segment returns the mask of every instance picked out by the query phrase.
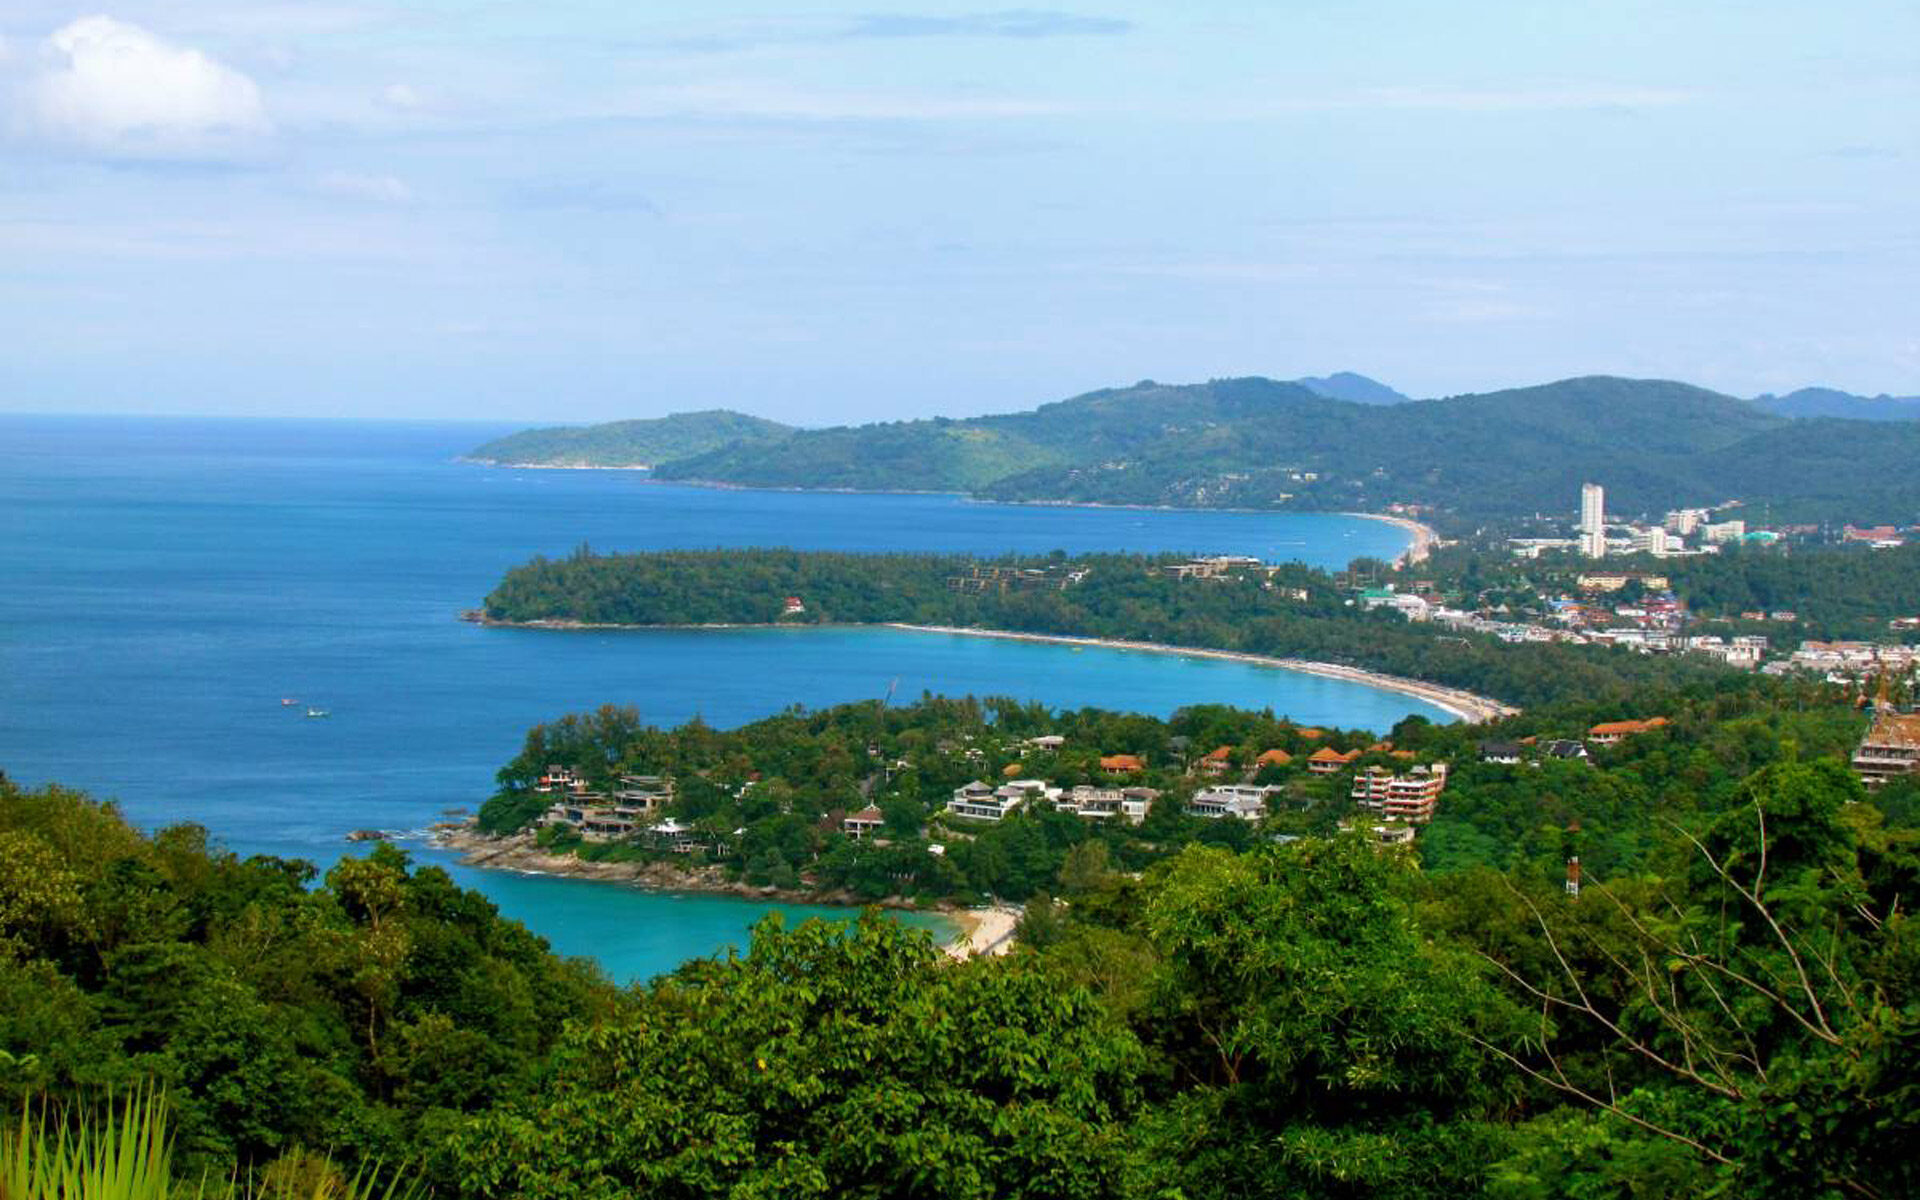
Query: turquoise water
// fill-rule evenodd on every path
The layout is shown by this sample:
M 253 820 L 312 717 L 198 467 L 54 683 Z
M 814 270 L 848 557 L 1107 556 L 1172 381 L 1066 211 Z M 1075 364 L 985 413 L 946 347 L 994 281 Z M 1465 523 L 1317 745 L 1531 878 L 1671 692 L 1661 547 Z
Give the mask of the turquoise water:
M 235 850 L 333 861 L 351 828 L 419 829 L 450 807 L 477 806 L 531 723 L 607 702 L 634 703 L 651 722 L 673 724 L 695 714 L 727 727 L 800 703 L 812 706 L 882 695 L 897 678 L 899 694 L 1006 694 L 1065 707 L 1096 705 L 1162 714 L 1195 701 L 1273 708 L 1307 722 L 1383 729 L 1411 711 L 1446 718 L 1415 699 L 1339 681 L 1224 662 L 887 630 L 543 632 L 486 629 L 457 621 L 512 564 L 587 542 L 602 550 L 748 545 L 865 550 L 1170 550 L 1250 554 L 1338 567 L 1358 555 L 1393 556 L 1405 534 L 1381 522 L 1336 516 L 996 506 L 949 497 L 744 492 L 653 484 L 634 472 L 500 471 L 451 461 L 501 429 L 487 425 L 0 417 L 0 768 L 24 783 L 59 781 L 117 799 L 144 826 L 196 820 Z M 570 954 L 593 954 L 618 978 L 644 977 L 739 940 L 764 905 L 454 867 L 456 875 Z M 329 709 L 329 720 L 304 720 L 281 696 Z

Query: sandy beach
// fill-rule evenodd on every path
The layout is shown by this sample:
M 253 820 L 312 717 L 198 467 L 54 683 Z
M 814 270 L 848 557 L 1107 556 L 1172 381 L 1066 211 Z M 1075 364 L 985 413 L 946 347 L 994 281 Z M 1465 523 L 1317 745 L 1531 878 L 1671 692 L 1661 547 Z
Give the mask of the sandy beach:
M 1394 560 L 1394 566 L 1414 565 L 1425 561 L 1431 554 L 1432 549 L 1441 542 L 1438 535 L 1431 527 L 1411 518 L 1388 514 L 1354 512 L 1341 514 L 1384 522 L 1407 530 L 1414 538 L 1408 548 Z
M 994 956 L 1006 954 L 1012 947 L 1015 929 L 1023 912 L 1018 906 L 1000 905 L 986 908 L 954 910 L 949 915 L 962 925 L 962 934 L 946 946 L 946 952 L 958 961 L 977 956 Z
M 1101 638 L 1038 634 L 957 627 L 888 623 L 888 627 L 909 631 L 952 634 L 1217 659 L 1342 679 L 1417 697 L 1472 724 L 1518 714 L 1519 709 L 1468 691 L 1337 664 L 1228 651 Z

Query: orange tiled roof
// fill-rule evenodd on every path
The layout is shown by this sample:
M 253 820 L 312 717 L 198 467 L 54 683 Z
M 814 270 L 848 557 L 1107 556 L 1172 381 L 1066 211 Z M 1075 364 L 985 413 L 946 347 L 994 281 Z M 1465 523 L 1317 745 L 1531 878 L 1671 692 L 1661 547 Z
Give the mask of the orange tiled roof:
M 1341 752 L 1329 747 L 1322 747 L 1314 752 L 1310 757 L 1309 761 L 1326 763 L 1331 762 L 1348 763 L 1357 757 L 1359 752 Z
M 1667 718 L 1657 717 L 1647 720 L 1623 720 L 1596 724 L 1590 730 L 1590 736 L 1634 735 L 1662 727 L 1670 723 Z
M 1292 756 L 1282 749 L 1272 748 L 1259 755 L 1256 761 L 1257 765 L 1265 765 L 1269 764 L 1284 765 L 1292 761 Z
M 1100 762 L 1102 769 L 1113 771 L 1137 771 L 1144 770 L 1145 766 L 1143 759 L 1136 755 L 1126 754 L 1119 754 L 1101 757 Z
M 1224 745 L 1212 751 L 1205 756 L 1206 761 L 1227 762 L 1231 756 L 1232 747 Z

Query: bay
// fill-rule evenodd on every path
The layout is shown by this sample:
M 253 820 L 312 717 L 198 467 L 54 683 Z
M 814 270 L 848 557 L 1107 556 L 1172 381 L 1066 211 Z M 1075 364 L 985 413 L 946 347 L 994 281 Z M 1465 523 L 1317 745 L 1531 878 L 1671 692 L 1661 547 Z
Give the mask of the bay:
M 1357 555 L 1394 556 L 1406 534 L 1385 523 L 1343 516 L 988 505 L 951 496 L 754 492 L 653 484 L 640 472 L 497 470 L 454 461 L 461 452 L 512 427 L 483 424 L 0 416 L 0 743 L 0 769 L 22 783 L 60 782 L 114 798 L 142 826 L 198 821 L 233 850 L 334 861 L 355 827 L 419 830 L 449 807 L 477 807 L 530 724 L 607 702 L 632 703 L 653 723 L 674 724 L 695 714 L 728 727 L 798 704 L 815 706 L 884 695 L 989 694 L 1163 714 L 1197 701 L 1272 708 L 1306 722 L 1383 729 L 1410 712 L 1449 719 L 1421 701 L 1353 683 L 1223 661 L 886 630 L 541 632 L 482 628 L 457 621 L 511 565 L 588 543 L 602 550 L 768 545 L 845 550 L 1025 551 L 1164 550 L 1241 554 L 1339 567 Z M 740 940 L 764 904 L 466 869 L 414 845 L 567 953 L 594 954 L 616 978 L 643 978 Z M 305 720 L 309 704 L 332 715 Z

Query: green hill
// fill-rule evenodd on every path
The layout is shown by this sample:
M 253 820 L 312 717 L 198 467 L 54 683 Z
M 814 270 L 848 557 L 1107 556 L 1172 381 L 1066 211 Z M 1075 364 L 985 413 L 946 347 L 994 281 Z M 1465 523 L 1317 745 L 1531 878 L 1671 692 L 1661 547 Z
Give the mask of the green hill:
M 1855 489 L 1829 470 L 1753 472 L 1748 466 L 1778 461 L 1802 424 L 1766 412 L 1746 401 L 1677 382 L 1587 377 L 1527 388 L 1391 405 L 1353 403 L 1316 394 L 1301 384 L 1246 377 L 1172 386 L 1151 381 L 1089 393 L 1023 413 L 954 421 L 930 420 L 802 432 L 774 446 L 733 446 L 663 465 L 660 477 L 759 486 L 953 490 L 993 499 L 1217 507 L 1374 508 L 1397 501 L 1426 504 L 1478 515 L 1568 510 L 1582 480 L 1602 479 L 1623 510 L 1706 503 L 1770 488 L 1773 495 L 1829 498 Z M 1886 458 L 1889 427 L 1825 421 L 1817 427 L 1831 451 Z M 1756 438 L 1757 457 L 1738 449 Z
M 467 458 L 492 465 L 567 467 L 649 467 L 666 461 L 698 455 L 736 443 L 764 444 L 793 434 L 791 426 L 725 409 L 668 415 L 663 418 L 621 421 L 584 427 L 555 427 L 522 431 L 475 448 Z
M 1895 397 L 1883 394 L 1875 397 L 1860 396 L 1825 387 L 1806 387 L 1782 396 L 1767 394 L 1755 398 L 1754 404 L 1770 412 L 1787 417 L 1833 417 L 1853 420 L 1892 421 L 1920 419 L 1920 397 Z
M 956 420 L 940 418 L 799 431 L 733 413 L 707 413 L 578 429 L 531 431 L 481 447 L 472 457 L 486 461 L 548 465 L 653 465 L 658 478 L 756 487 L 959 492 L 993 500 L 1370 511 L 1398 502 L 1431 506 L 1468 519 L 1570 511 L 1582 481 L 1602 481 L 1617 512 L 1646 512 L 1739 499 L 1772 506 L 1773 516 L 1907 522 L 1920 515 L 1920 485 L 1905 466 L 1920 459 L 1920 422 L 1801 419 L 1770 412 L 1762 405 L 1679 382 L 1592 376 L 1503 391 L 1393 404 L 1352 402 L 1316 393 L 1311 384 L 1249 377 L 1175 386 L 1147 380 L 1122 388 L 1099 390 L 1024 412 Z

